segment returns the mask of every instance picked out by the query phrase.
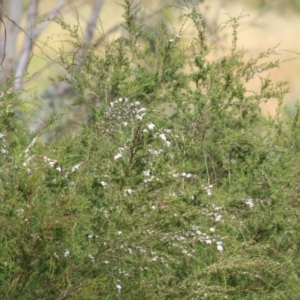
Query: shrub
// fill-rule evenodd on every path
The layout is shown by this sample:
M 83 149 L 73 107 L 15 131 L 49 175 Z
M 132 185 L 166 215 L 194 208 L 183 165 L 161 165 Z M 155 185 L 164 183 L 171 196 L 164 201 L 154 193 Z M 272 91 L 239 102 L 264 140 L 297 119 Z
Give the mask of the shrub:
M 3 299 L 280 299 L 295 299 L 299 291 L 299 231 L 298 168 L 299 154 L 298 131 L 299 113 L 289 119 L 284 116 L 282 102 L 287 89 L 284 83 L 274 83 L 259 74 L 280 65 L 280 61 L 265 61 L 278 50 L 272 48 L 248 60 L 244 59 L 244 51 L 238 50 L 237 39 L 238 18 L 230 18 L 225 25 L 233 28 L 232 52 L 218 60 L 209 60 L 208 56 L 212 49 L 207 40 L 208 33 L 203 17 L 189 1 L 184 4 L 185 24 L 190 21 L 197 30 L 197 35 L 188 45 L 184 40 L 184 26 L 180 32 L 171 32 L 166 24 L 159 24 L 155 36 L 145 25 L 136 21 L 137 7 L 133 7 L 131 1 L 124 0 L 124 27 L 128 33 L 123 37 L 106 43 L 103 49 L 86 48 L 81 44 L 80 31 L 72 31 L 62 19 L 54 20 L 70 31 L 71 43 L 79 45 L 85 54 L 81 66 L 74 66 L 72 56 L 65 52 L 60 53 L 61 61 L 69 74 L 61 78 L 71 83 L 79 96 L 73 104 L 73 111 L 86 113 L 62 138 L 57 137 L 42 146 L 37 140 L 49 126 L 34 136 L 30 135 L 14 115 L 19 96 L 12 91 L 2 93 L 1 105 L 7 107 L 1 111 L 0 138 L 2 150 L 1 165 L 1 257 L 0 288 Z M 261 115 L 260 104 L 274 97 L 280 103 L 276 118 L 266 118 Z M 256 76 L 261 78 L 260 91 L 247 91 L 247 83 Z

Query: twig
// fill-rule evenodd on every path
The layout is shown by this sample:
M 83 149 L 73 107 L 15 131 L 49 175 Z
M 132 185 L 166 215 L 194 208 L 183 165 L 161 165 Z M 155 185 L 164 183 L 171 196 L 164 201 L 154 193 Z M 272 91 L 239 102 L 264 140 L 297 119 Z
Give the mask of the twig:
M 45 57 L 46 57 L 50 60 L 54 62 L 64 68 L 64 65 L 58 61 L 55 60 L 45 53 L 41 46 L 40 46 L 34 41 L 32 37 L 30 37 L 28 33 L 21 27 L 9 17 L 3 8 L 1 4 L 0 5 L 0 9 L 5 17 L 11 22 L 20 30 L 22 31 L 31 42 L 34 45 L 42 52 Z

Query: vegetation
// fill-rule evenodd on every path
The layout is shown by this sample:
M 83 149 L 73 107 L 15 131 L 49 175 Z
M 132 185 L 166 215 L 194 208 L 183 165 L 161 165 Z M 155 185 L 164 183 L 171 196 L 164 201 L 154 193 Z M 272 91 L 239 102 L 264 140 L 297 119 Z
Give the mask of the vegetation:
M 238 49 L 238 18 L 231 17 L 220 28 L 232 26 L 232 49 L 229 55 L 215 61 L 207 59 L 212 49 L 207 38 L 209 34 L 204 19 L 191 0 L 182 5 L 183 25 L 181 32 L 173 32 L 168 24 L 158 24 L 155 35 L 137 16 L 140 6 L 133 6 L 132 1 L 124 0 L 124 37 L 103 43 L 103 47 L 88 47 L 82 42 L 80 26 L 71 28 L 60 18 L 53 19 L 71 36 L 66 42 L 81 49 L 80 63 L 62 47 L 58 57 L 68 73 L 59 79 L 68 81 L 76 91 L 68 111 L 52 116 L 38 133 L 30 133 L 25 125 L 29 117 L 23 109 L 22 95 L 12 89 L 12 79 L 1 90 L 0 128 L 1 162 L 0 175 L 0 240 L 0 299 L 251 299 L 298 299 L 300 283 L 300 238 L 299 171 L 300 147 L 299 106 L 295 116 L 285 117 L 282 101 L 287 91 L 285 83 L 272 83 L 263 73 L 281 65 L 281 60 L 270 61 L 270 57 L 279 51 L 273 47 L 246 61 L 243 51 Z M 279 102 L 276 118 L 262 117 L 259 104 L 274 98 Z M 198 33 L 190 43 L 184 42 L 184 31 L 191 23 Z M 258 91 L 248 91 L 247 83 L 258 76 L 262 84 Z M 72 129 L 62 131 L 61 126 L 65 114 L 72 114 Z M 51 142 L 43 144 L 37 140 L 47 132 L 53 135 Z

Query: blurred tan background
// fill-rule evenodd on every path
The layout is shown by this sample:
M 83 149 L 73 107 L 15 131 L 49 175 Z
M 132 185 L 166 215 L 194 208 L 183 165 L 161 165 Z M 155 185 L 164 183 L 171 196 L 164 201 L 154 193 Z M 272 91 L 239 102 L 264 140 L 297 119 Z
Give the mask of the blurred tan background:
M 235 17 L 241 14 L 249 15 L 240 21 L 240 26 L 238 29 L 238 46 L 247 51 L 247 56 L 255 55 L 262 51 L 266 50 L 277 45 L 280 56 L 272 58 L 289 59 L 295 57 L 295 60 L 284 63 L 281 68 L 271 71 L 270 77 L 275 80 L 280 80 L 287 81 L 290 91 L 285 100 L 288 105 L 290 105 L 300 98 L 300 87 L 299 83 L 300 69 L 300 61 L 294 53 L 280 50 L 296 50 L 300 48 L 300 10 L 298 4 L 300 0 L 292 1 L 245 1 L 207 0 L 198 7 L 207 20 L 212 29 L 219 23 L 228 19 L 228 15 Z M 104 0 L 100 15 L 100 19 L 104 32 L 108 31 L 122 22 L 123 8 L 118 4 L 123 2 L 120 0 Z M 38 54 L 38 50 L 35 50 L 36 57 L 32 59 L 29 71 L 33 73 L 38 70 L 44 67 L 46 71 L 40 73 L 30 85 L 42 91 L 48 83 L 48 76 L 56 77 L 58 71 L 56 66 L 52 65 L 49 69 L 45 67 L 46 61 Z M 230 49 L 231 40 L 230 31 L 226 30 L 222 33 L 211 37 L 211 41 L 218 49 L 212 53 L 214 59 L 225 55 Z M 43 32 L 38 41 L 48 40 L 50 45 L 55 48 L 61 46 L 56 37 L 63 39 L 59 27 L 52 24 Z M 156 8 L 170 2 L 171 1 L 142 0 L 142 11 L 145 15 Z M 78 11 L 82 20 L 86 22 L 90 13 L 90 8 L 89 4 L 93 1 L 78 1 Z M 62 13 L 65 21 L 75 24 L 74 11 L 68 10 Z M 274 114 L 276 107 L 276 103 L 271 101 L 263 107 L 265 113 Z M 44 1 L 41 10 L 45 12 L 49 11 L 53 6 L 56 1 Z M 179 17 L 175 14 L 170 17 L 175 29 L 179 31 L 180 23 Z M 193 37 L 193 32 L 188 28 L 182 38 L 188 40 Z M 111 39 L 118 37 L 121 33 L 119 28 L 108 37 Z M 154 18 L 148 20 L 149 23 L 158 21 Z M 268 73 L 261 76 L 267 77 Z M 253 83 L 253 88 L 255 88 L 255 83 Z

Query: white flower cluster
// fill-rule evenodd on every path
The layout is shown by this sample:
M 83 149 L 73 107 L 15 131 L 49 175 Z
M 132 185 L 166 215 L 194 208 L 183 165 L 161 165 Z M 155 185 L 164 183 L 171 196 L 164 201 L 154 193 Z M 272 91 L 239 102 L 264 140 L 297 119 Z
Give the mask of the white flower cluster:
M 8 152 L 6 144 L 5 135 L 0 132 L 0 139 L 2 142 L 1 153 L 5 155 L 9 153 Z
M 144 182 L 146 184 L 150 182 L 153 182 L 154 180 L 159 181 L 159 179 L 151 175 L 150 176 L 151 170 L 149 169 L 144 171 L 143 172 L 143 176 L 145 177 Z
M 119 152 L 114 156 L 114 160 L 117 160 L 123 156 L 123 152 L 125 151 L 125 147 L 119 147 L 118 151 L 119 149 Z
M 105 115 L 110 118 L 116 119 L 120 121 L 125 118 L 127 120 L 142 120 L 146 113 L 146 108 L 142 107 L 139 101 L 131 102 L 130 103 L 128 98 L 120 98 L 116 100 L 109 103 L 111 105 L 106 108 Z M 123 121 L 121 124 L 126 127 L 129 123 Z
M 254 206 L 253 200 L 251 199 L 242 199 L 242 202 L 248 206 L 249 206 L 249 207 L 251 210 Z
M 24 222 L 28 222 L 28 218 L 26 217 L 25 212 L 23 208 L 19 208 L 21 209 L 17 209 L 17 213 L 18 217 L 22 218 L 23 220 L 22 224 Z
M 211 197 L 210 196 L 212 195 L 212 191 L 213 185 L 210 185 L 204 188 L 206 190 L 207 196 Z
M 129 188 L 127 189 L 125 189 L 123 193 L 125 195 L 123 196 L 128 196 L 132 194 L 134 191 L 133 189 Z
M 168 141 L 166 135 L 163 133 L 158 136 L 164 141 L 166 146 L 168 147 L 172 146 L 171 145 L 170 141 Z
M 82 163 L 79 163 L 75 165 L 71 168 L 71 173 L 75 172 L 75 171 L 79 170 L 80 167 Z
M 182 172 L 181 174 L 176 172 L 174 169 L 171 173 L 171 176 L 175 178 L 181 178 L 188 179 L 195 178 L 198 176 L 190 173 Z
M 223 250 L 223 242 L 220 240 L 222 239 L 219 235 L 215 236 L 215 237 L 202 232 L 199 230 L 198 226 L 194 225 L 193 225 L 191 229 L 192 231 L 192 235 L 196 236 L 198 240 L 199 241 L 208 245 L 215 243 L 216 247 L 219 252 L 222 252 Z M 215 232 L 215 228 L 211 226 L 210 230 L 211 234 Z
M 62 252 L 62 256 L 66 258 L 70 256 L 70 251 L 67 249 L 66 248 L 63 254 Z M 59 260 L 60 257 L 59 256 L 55 251 L 53 254 L 56 259 Z
M 54 168 L 55 167 L 58 172 L 61 172 L 62 170 L 63 169 L 59 166 L 57 161 L 49 158 L 45 156 L 43 158 L 44 162 L 48 163 L 51 168 Z

